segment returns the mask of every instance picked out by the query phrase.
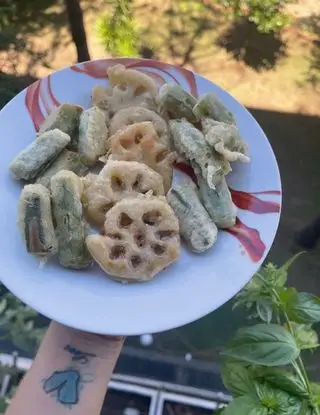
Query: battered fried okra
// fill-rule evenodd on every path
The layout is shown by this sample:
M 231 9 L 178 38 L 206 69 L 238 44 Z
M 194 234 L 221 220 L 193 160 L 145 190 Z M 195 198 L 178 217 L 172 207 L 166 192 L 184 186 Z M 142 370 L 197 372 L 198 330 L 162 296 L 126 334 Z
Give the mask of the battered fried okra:
M 55 129 L 44 133 L 36 140 L 31 143 L 26 149 L 19 153 L 10 165 L 10 169 L 14 177 L 17 179 L 31 180 L 36 178 L 42 170 L 49 166 L 50 164 L 70 142 L 71 140 L 69 135 L 57 129 Z
M 50 194 L 49 190 L 39 184 L 31 184 L 25 186 L 21 193 L 19 201 L 18 218 L 17 222 L 23 239 L 28 252 L 32 254 L 43 258 L 51 256 L 57 252 L 57 241 L 55 234 L 52 217 Z
M 61 170 L 68 170 L 73 172 L 79 176 L 84 176 L 88 171 L 88 167 L 83 163 L 81 154 L 66 150 L 63 150 L 57 158 L 47 169 L 43 171 L 44 172 L 37 177 L 36 183 L 41 184 L 50 189 L 51 178 Z
M 179 220 L 180 232 L 192 251 L 199 253 L 203 252 L 212 247 L 216 240 L 218 231 L 216 226 L 210 218 L 207 212 L 201 203 L 199 197 L 195 184 L 189 179 L 185 178 L 185 179 L 174 185 L 170 190 L 167 196 L 168 203 L 169 203 Z
M 91 256 L 86 248 L 85 240 L 88 235 L 88 226 L 83 217 L 83 211 L 81 202 L 82 186 L 81 180 L 74 172 L 63 170 L 51 178 L 51 187 L 54 217 L 56 222 L 56 233 L 59 245 L 59 261 L 62 266 L 75 269 L 79 269 L 88 267 L 92 260 Z

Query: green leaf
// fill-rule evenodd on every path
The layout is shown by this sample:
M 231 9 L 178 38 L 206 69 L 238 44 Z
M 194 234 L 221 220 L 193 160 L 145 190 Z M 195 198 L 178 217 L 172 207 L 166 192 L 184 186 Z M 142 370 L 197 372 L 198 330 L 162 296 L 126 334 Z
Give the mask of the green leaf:
M 270 323 L 272 319 L 273 309 L 272 303 L 270 300 L 264 299 L 260 299 L 262 300 L 258 300 L 256 304 L 256 310 L 258 315 L 261 320 L 269 324 Z
M 236 398 L 229 404 L 227 408 L 225 408 L 222 414 L 225 415 L 268 415 L 268 409 L 262 406 L 258 399 L 256 397 L 246 396 L 242 396 Z
M 295 288 L 291 287 L 287 288 L 282 289 L 279 293 L 279 296 L 281 300 L 281 304 L 287 309 L 289 303 L 290 304 L 292 302 L 293 298 L 297 295 L 297 291 Z
M 3 314 L 7 306 L 7 302 L 6 298 L 3 298 L 0 302 L 0 315 Z
M 291 297 L 290 301 L 287 305 L 287 312 L 290 319 L 298 323 L 310 324 L 315 323 L 320 321 L 320 298 L 313 295 L 309 293 L 303 292 L 299 292 L 295 294 L 297 295 Z
M 250 374 L 247 368 L 242 365 L 243 364 L 231 362 L 227 360 L 224 364 L 222 370 L 221 377 L 222 375 L 222 380 L 225 386 L 235 397 L 254 393 L 255 389 L 254 381 L 250 378 Z
M 0 397 L 0 413 L 4 413 L 7 407 L 6 399 L 4 397 Z
M 316 348 L 319 342 L 318 340 L 318 336 L 315 330 L 312 329 L 310 325 L 299 324 L 294 322 L 291 322 L 291 328 L 292 326 L 294 336 L 296 340 L 298 346 L 301 350 L 304 349 L 312 349 Z
M 301 401 L 298 397 L 294 397 L 282 390 L 274 388 L 267 384 L 257 384 L 256 392 L 262 406 L 268 409 L 268 414 L 273 413 L 279 415 L 298 415 L 300 411 L 301 407 Z
M 311 382 L 311 389 L 314 395 L 315 395 L 319 396 L 320 399 L 320 384 L 319 383 Z M 320 405 L 320 400 L 319 403 Z
M 289 332 L 279 325 L 273 324 L 257 324 L 257 325 L 239 330 L 227 349 L 222 354 L 239 359 L 245 362 L 266 366 L 275 366 L 288 364 L 295 360 L 299 355 L 300 351 L 293 336 Z
M 287 392 L 292 395 L 300 397 L 308 397 L 308 391 L 304 383 L 295 375 L 291 372 L 276 368 L 266 368 L 262 373 L 262 378 L 267 381 L 274 386 L 275 386 L 282 390 Z

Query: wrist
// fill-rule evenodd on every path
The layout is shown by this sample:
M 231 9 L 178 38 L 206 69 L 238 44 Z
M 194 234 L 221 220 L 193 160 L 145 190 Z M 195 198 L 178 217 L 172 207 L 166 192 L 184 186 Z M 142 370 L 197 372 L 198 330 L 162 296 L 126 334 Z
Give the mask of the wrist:
M 49 332 L 64 345 L 70 345 L 87 351 L 94 354 L 101 359 L 111 358 L 115 355 L 119 355 L 125 339 L 125 336 L 111 336 L 85 332 L 80 330 L 78 330 L 65 326 L 53 321 L 50 325 Z

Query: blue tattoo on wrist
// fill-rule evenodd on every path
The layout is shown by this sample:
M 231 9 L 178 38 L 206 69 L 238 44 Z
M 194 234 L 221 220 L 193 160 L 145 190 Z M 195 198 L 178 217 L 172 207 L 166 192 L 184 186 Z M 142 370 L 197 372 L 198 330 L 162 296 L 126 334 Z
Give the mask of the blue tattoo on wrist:
M 91 353 L 81 351 L 74 347 L 68 344 L 63 349 L 72 355 L 72 361 L 74 365 L 65 369 L 54 371 L 51 376 L 45 379 L 43 383 L 43 389 L 46 394 L 50 394 L 56 401 L 65 406 L 71 407 L 79 402 L 79 397 L 83 384 L 89 382 L 84 378 L 88 378 L 88 374 L 81 373 L 81 366 L 84 367 L 90 362 L 90 360 L 96 357 L 96 355 Z M 93 381 L 95 377 L 91 376 L 91 380 Z
M 47 394 L 54 393 L 57 401 L 63 405 L 73 405 L 77 404 L 79 400 L 80 382 L 80 375 L 78 371 L 72 368 L 61 371 L 56 371 L 47 379 L 45 381 L 43 385 L 43 389 Z

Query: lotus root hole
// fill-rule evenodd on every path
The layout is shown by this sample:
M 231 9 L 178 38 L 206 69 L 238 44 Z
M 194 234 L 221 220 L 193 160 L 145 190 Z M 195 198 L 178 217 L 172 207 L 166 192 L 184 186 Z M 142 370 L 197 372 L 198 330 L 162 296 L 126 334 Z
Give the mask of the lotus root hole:
M 145 238 L 146 240 L 144 233 L 140 232 L 139 231 L 136 235 L 135 233 L 134 240 L 135 242 L 138 247 L 140 248 L 144 246 L 146 241 Z
M 124 246 L 120 245 L 116 245 L 111 248 L 110 257 L 111 260 L 116 260 L 124 257 L 126 253 L 126 250 Z
M 160 230 L 162 231 L 157 231 L 156 233 L 156 237 L 160 239 L 160 240 L 164 240 L 172 237 L 175 235 L 175 232 L 171 230 Z
M 142 259 L 137 255 L 135 255 L 131 257 L 131 263 L 133 268 L 138 268 L 142 262 Z
M 135 136 L 135 143 L 138 144 L 140 143 L 143 137 L 144 136 L 140 133 L 137 133 Z
M 153 246 L 152 244 L 152 249 L 156 255 L 161 256 L 165 251 L 165 247 L 162 246 L 158 244 L 154 244 Z
M 156 163 L 159 163 L 165 159 L 168 154 L 168 150 L 164 149 L 164 150 L 159 151 L 156 156 Z
M 133 221 L 126 213 L 122 212 L 119 219 L 119 226 L 122 228 L 127 228 L 131 225 Z
M 124 190 L 126 186 L 125 187 L 125 183 L 121 180 L 121 178 L 117 176 L 112 176 L 111 179 L 111 186 L 112 188 L 115 192 Z
M 112 239 L 118 240 L 122 240 L 122 235 L 119 233 L 110 233 L 106 234 L 106 236 Z
M 135 93 L 136 95 L 140 95 L 144 93 L 145 92 L 145 88 L 144 86 L 140 86 L 136 88 Z
M 147 225 L 153 226 L 157 224 L 160 220 L 161 218 L 161 214 L 160 212 L 156 210 L 152 210 L 143 214 L 142 218 L 143 222 Z
M 133 142 L 131 137 L 122 137 L 120 140 L 120 142 L 121 146 L 125 149 L 129 149 L 131 146 L 132 148 Z
M 126 85 L 122 83 L 123 84 L 119 84 L 118 87 L 121 91 L 126 91 L 127 87 Z

